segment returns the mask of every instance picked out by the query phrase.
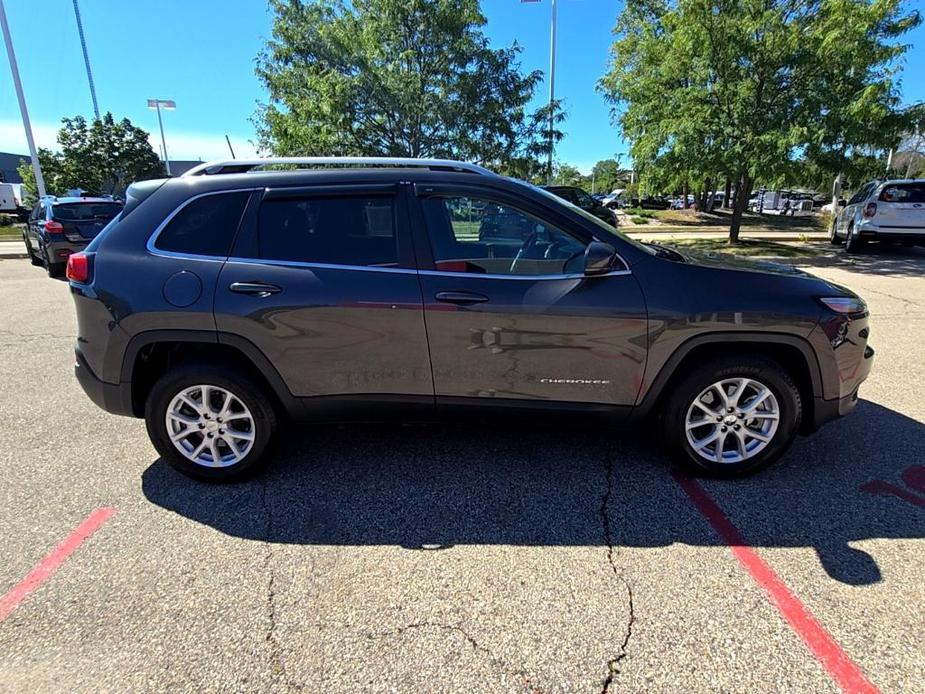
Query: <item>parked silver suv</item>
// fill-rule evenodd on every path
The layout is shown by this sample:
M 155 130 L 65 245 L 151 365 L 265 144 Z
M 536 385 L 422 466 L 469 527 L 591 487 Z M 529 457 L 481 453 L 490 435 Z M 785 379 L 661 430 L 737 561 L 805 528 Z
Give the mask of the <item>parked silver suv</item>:
M 846 243 L 847 252 L 858 252 L 870 241 L 898 242 L 908 245 L 925 245 L 925 179 L 899 179 L 882 182 L 872 181 L 864 184 L 836 214 L 830 229 L 830 238 L 833 244 Z

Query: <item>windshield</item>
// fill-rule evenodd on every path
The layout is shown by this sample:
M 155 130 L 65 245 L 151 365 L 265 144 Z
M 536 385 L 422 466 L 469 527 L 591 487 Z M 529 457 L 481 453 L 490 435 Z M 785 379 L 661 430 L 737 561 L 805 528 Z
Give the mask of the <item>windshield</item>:
M 658 255 L 656 250 L 629 237 L 618 229 L 562 198 L 548 191 L 518 179 L 510 178 L 511 181 L 526 187 L 542 195 L 548 200 L 567 208 L 572 212 L 576 213 L 594 224 L 607 235 L 618 238 L 622 241 L 650 255 Z

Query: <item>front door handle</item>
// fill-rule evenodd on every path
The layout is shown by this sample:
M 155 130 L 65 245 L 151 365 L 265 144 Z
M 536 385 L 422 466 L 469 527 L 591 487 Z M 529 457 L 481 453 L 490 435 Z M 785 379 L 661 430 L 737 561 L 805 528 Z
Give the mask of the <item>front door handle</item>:
M 440 302 L 464 305 L 485 302 L 489 300 L 487 296 L 473 292 L 460 291 L 443 291 L 435 294 L 435 299 Z
M 260 298 L 264 298 L 282 291 L 281 287 L 271 284 L 257 281 L 259 282 L 234 282 L 229 287 L 230 291 L 237 293 L 252 295 Z

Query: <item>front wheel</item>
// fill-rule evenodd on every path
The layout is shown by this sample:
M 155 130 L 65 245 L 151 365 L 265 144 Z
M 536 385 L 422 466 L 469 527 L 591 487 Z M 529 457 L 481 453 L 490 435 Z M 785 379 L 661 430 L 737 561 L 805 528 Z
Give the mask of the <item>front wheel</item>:
M 785 370 L 773 361 L 758 357 L 729 357 L 708 363 L 698 368 L 682 380 L 674 390 L 665 410 L 665 438 L 677 458 L 687 467 L 697 473 L 729 478 L 748 475 L 768 466 L 787 451 L 798 429 L 802 414 L 800 393 Z
M 273 407 L 262 388 L 251 380 L 229 369 L 201 364 L 189 364 L 167 373 L 154 385 L 146 403 L 145 416 L 149 437 L 162 457 L 183 474 L 205 481 L 227 481 L 240 478 L 256 470 L 275 432 L 276 418 Z

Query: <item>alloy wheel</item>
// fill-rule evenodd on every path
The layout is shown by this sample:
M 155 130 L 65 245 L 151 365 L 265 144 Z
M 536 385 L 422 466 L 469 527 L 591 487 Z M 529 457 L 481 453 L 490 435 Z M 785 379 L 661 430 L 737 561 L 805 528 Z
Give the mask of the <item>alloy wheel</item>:
M 688 408 L 685 420 L 686 440 L 697 455 L 711 462 L 722 463 L 740 463 L 757 455 L 769 445 L 777 432 L 780 420 L 780 407 L 774 393 L 764 384 L 757 380 L 744 377 L 735 377 L 715 382 L 706 388 L 696 397 Z
M 186 458 L 199 465 L 212 468 L 232 466 L 242 460 L 250 451 L 254 444 L 256 431 L 255 419 L 241 399 L 225 388 L 204 384 L 186 387 L 174 396 L 168 405 L 165 418 L 168 436 L 175 447 Z

